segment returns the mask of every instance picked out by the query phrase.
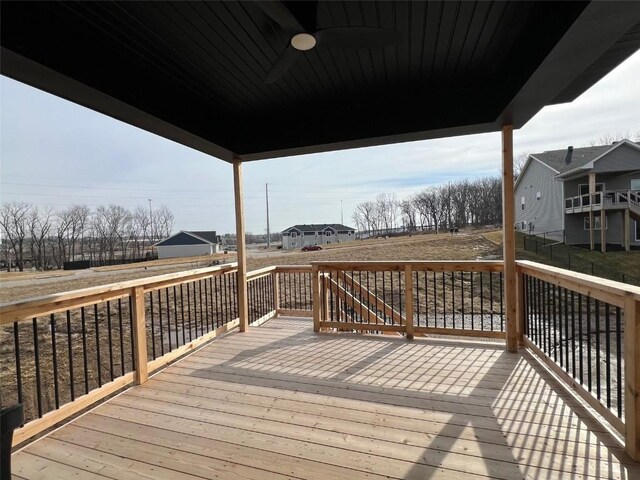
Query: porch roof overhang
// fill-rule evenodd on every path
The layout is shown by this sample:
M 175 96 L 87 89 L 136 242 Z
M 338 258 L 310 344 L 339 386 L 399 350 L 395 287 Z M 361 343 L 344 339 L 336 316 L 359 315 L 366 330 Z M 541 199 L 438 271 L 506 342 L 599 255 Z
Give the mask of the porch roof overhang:
M 240 157 L 243 161 L 448 136 L 498 131 L 504 124 L 520 128 L 545 105 L 572 101 L 640 47 L 640 2 L 322 2 L 284 2 L 299 19 L 317 14 L 317 26 L 380 26 L 401 32 L 403 39 L 399 46 L 374 49 L 317 48 L 308 52 L 278 81 L 265 85 L 264 77 L 286 46 L 290 37 L 252 2 L 192 2 L 52 3 L 1 2 L 1 73 L 12 78 L 227 161 Z

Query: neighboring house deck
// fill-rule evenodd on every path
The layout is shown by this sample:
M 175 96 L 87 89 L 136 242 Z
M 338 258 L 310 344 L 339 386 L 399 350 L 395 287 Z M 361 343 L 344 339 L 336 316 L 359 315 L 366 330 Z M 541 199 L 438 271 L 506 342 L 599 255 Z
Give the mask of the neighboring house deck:
M 232 333 L 190 355 L 152 377 L 148 382 L 129 390 L 13 455 L 15 478 L 142 478 L 166 479 L 189 478 L 260 479 L 293 478 L 326 479 L 439 478 L 624 479 L 640 477 L 640 467 L 631 461 L 609 433 L 528 353 L 509 354 L 501 342 L 420 337 L 412 342 L 380 335 L 316 334 L 310 319 L 277 318 L 244 334 Z
M 354 228 L 339 224 L 298 224 L 285 229 L 282 233 L 283 249 L 294 249 L 314 245 L 321 245 L 354 241 L 356 237 Z
M 611 145 L 580 148 L 570 147 L 566 149 L 533 154 L 529 156 L 515 187 L 516 228 L 527 233 L 538 234 L 544 233 L 572 245 L 584 245 L 605 250 L 607 245 L 628 249 L 632 246 L 640 247 L 640 145 L 626 139 Z

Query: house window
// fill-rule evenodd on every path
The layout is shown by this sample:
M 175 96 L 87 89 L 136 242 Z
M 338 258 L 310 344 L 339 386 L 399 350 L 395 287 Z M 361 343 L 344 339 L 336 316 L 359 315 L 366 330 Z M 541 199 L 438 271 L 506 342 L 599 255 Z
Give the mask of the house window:
M 523 195 L 521 198 L 521 210 L 524 210 L 525 208 L 525 198 Z
M 293 238 L 297 237 L 297 232 L 292 232 L 291 231 L 290 236 Z
M 587 195 L 589 192 L 589 184 L 579 184 L 579 195 Z M 595 186 L 595 192 L 600 192 L 604 190 L 605 184 L 603 183 L 596 183 Z
M 526 222 L 522 221 L 521 224 L 521 229 L 523 232 L 526 228 Z
M 332 235 L 332 232 L 330 231 L 326 231 L 325 233 L 325 237 L 326 236 L 328 237 Z
M 541 192 L 539 190 L 536 194 L 536 200 L 540 200 L 541 196 Z
M 630 189 L 633 190 L 640 190 L 640 179 L 631 179 L 630 184 Z
M 635 239 L 636 241 L 640 241 L 640 221 L 635 220 L 637 221 L 633 222 L 635 223 Z
M 601 230 L 601 218 L 598 214 L 598 216 L 594 216 L 594 230 Z M 584 230 L 589 230 L 589 224 L 590 224 L 589 220 L 589 216 L 585 216 L 584 219 Z M 605 230 L 608 229 L 608 219 L 609 218 L 605 217 Z

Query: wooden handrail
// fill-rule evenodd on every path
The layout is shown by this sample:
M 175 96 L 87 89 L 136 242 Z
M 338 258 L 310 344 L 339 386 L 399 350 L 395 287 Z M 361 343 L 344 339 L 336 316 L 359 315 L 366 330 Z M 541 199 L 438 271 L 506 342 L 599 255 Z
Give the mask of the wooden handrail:
M 407 267 L 410 267 L 411 271 L 425 271 L 448 272 L 456 271 L 475 272 L 499 272 L 503 270 L 503 262 L 499 261 L 486 261 L 482 260 L 474 261 L 451 261 L 444 260 L 440 261 L 376 261 L 354 262 L 335 261 L 315 262 L 311 262 L 312 266 L 317 266 L 320 271 L 400 271 L 404 272 Z
M 231 264 L 172 273 L 98 286 L 18 300 L 18 301 L 0 304 L 0 325 L 7 324 L 70 309 L 128 296 L 131 289 L 138 287 L 143 287 L 145 292 L 207 277 L 213 275 L 233 272 L 238 268 L 235 262 Z
M 619 307 L 624 307 L 625 298 L 630 296 L 637 300 L 640 300 L 640 287 L 589 275 L 560 268 L 529 261 L 521 260 L 516 262 L 518 272 L 524 274 L 546 281 L 557 286 L 569 289 L 574 291 L 606 302 Z

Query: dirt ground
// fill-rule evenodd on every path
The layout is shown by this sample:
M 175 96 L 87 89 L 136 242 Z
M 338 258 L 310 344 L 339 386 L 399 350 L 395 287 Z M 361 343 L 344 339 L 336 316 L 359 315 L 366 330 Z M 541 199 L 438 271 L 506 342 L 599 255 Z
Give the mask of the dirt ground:
M 486 231 L 474 231 L 452 235 L 448 233 L 438 234 L 424 234 L 402 237 L 360 240 L 347 244 L 327 245 L 322 251 L 310 252 L 257 249 L 248 249 L 248 269 L 252 270 L 272 265 L 303 265 L 315 260 L 322 261 L 339 260 L 362 261 L 387 260 L 473 260 L 499 254 L 496 244 L 485 238 Z M 182 259 L 160 260 L 138 264 L 96 268 L 74 272 L 55 271 L 50 273 L 32 272 L 0 276 L 0 302 L 4 303 L 22 299 L 140 278 L 209 266 L 213 260 L 228 261 L 235 261 L 235 254 L 221 254 L 214 256 L 191 257 L 186 261 Z

